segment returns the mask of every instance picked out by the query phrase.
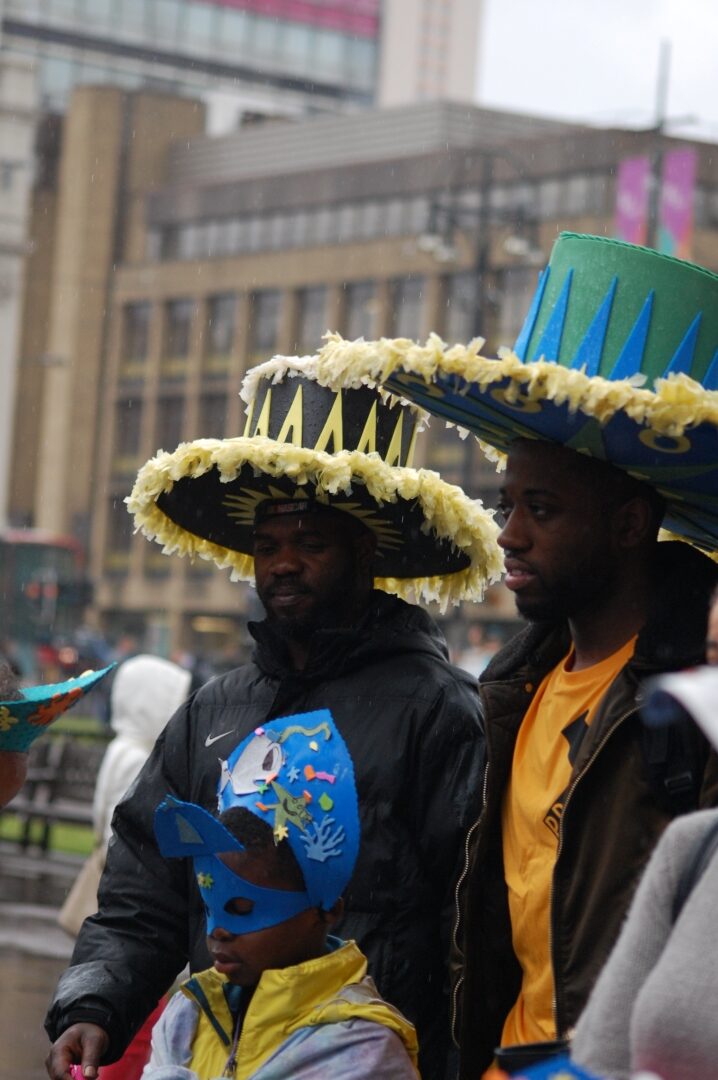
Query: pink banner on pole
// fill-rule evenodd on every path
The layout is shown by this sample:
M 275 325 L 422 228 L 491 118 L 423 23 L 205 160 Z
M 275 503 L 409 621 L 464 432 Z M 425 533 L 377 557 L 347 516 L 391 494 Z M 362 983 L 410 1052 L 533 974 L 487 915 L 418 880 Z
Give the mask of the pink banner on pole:
M 645 244 L 647 240 L 650 164 L 648 155 L 623 159 L 619 164 L 616 187 L 615 232 L 617 238 L 635 244 Z
M 694 211 L 694 198 L 697 168 L 697 150 L 690 148 L 669 151 L 663 158 L 662 183 L 659 211 L 657 246 L 659 251 L 684 259 L 691 258 Z

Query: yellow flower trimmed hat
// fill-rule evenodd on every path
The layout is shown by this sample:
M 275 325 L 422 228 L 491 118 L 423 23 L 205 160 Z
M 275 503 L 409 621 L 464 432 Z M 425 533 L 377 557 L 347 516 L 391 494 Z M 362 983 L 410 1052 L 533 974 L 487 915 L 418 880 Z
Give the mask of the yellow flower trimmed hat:
M 335 387 L 352 386 L 368 378 L 476 435 L 491 457 L 500 457 L 517 437 L 546 439 L 613 464 L 655 487 L 667 501 L 666 529 L 710 551 L 718 550 L 718 277 L 703 268 L 639 247 L 606 238 L 564 233 L 558 238 L 513 351 L 501 349 L 498 360 L 480 356 L 481 340 L 449 348 L 434 334 L 423 346 L 404 339 L 348 342 L 332 335 L 319 355 L 319 377 Z
M 184 443 L 171 453 L 161 451 L 141 468 L 127 504 L 139 530 L 162 545 L 165 553 L 199 556 L 231 569 L 233 580 L 254 580 L 252 549 L 255 515 L 274 507 L 285 512 L 323 505 L 352 515 L 377 535 L 375 587 L 409 599 L 449 603 L 480 599 L 485 585 L 498 579 L 503 568 L 492 514 L 458 488 L 443 482 L 435 472 L 410 467 L 415 441 L 426 417 L 421 410 L 377 389 L 372 380 L 359 380 L 355 389 L 331 389 L 317 381 L 317 357 L 277 357 L 247 372 L 241 392 L 248 416 L 242 437 Z

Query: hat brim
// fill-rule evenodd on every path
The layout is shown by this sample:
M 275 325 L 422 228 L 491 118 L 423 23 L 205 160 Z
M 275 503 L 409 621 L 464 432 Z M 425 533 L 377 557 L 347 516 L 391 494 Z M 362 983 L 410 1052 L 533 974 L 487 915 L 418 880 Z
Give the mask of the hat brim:
M 16 700 L 0 702 L 0 751 L 27 752 L 32 743 L 56 720 L 99 683 L 117 665 L 113 663 L 103 669 L 88 672 L 60 683 L 35 686 L 22 689 L 22 697 Z
M 512 440 L 522 437 L 545 439 L 605 461 L 652 485 L 667 501 L 666 529 L 712 552 L 718 548 L 718 391 L 708 391 L 683 373 L 657 380 L 651 391 L 630 380 L 613 381 L 543 360 L 525 363 L 508 350 L 495 360 L 479 355 L 480 341 L 448 349 L 434 334 L 423 347 L 409 341 L 346 342 L 333 335 L 320 355 L 319 377 L 330 385 L 352 385 L 354 379 L 368 375 L 434 414 L 475 434 L 490 457 L 505 454 Z
M 496 542 L 498 528 L 489 512 L 431 471 L 389 466 L 378 455 L 346 450 L 333 455 L 257 436 L 223 440 L 204 440 L 183 444 L 172 453 L 161 452 L 142 467 L 127 504 L 138 528 L 166 552 L 208 559 L 221 568 L 230 568 L 234 580 L 254 581 L 254 563 L 252 555 L 254 516 L 258 503 L 268 498 L 312 497 L 335 509 L 352 514 L 377 536 L 376 588 L 404 597 L 447 604 L 480 599 L 486 585 L 499 579 L 503 564 Z

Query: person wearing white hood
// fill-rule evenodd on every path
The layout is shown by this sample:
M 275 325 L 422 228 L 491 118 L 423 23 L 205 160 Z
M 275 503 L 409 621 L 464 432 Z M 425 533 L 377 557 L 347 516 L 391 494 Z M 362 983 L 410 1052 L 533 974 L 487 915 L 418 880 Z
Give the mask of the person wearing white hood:
M 106 847 L 111 835 L 111 824 L 114 808 L 136 778 L 152 750 L 156 740 L 170 718 L 188 696 L 192 677 L 189 671 L 170 661 L 147 654 L 140 654 L 125 661 L 118 669 L 111 688 L 111 726 L 116 735 L 109 745 L 98 774 L 93 805 L 93 820 L 96 836 Z
M 85 916 L 97 910 L 96 888 L 112 833 L 112 820 L 115 807 L 136 779 L 169 719 L 189 695 L 192 676 L 189 671 L 170 661 L 148 654 L 140 654 L 124 661 L 117 670 L 111 689 L 111 726 L 116 734 L 107 749 L 98 773 L 93 804 L 93 821 L 97 844 L 73 890 L 76 900 L 70 894 L 59 920 L 65 929 L 76 935 Z M 151 1030 L 167 1001 L 162 998 L 136 1035 L 119 1061 L 99 1070 L 100 1080 L 139 1080 L 149 1056 Z

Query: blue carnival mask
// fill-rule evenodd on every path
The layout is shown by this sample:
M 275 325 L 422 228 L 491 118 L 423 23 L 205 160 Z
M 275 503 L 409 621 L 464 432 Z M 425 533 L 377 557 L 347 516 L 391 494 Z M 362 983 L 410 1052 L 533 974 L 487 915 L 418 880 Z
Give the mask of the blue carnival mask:
M 238 840 L 203 808 L 167 797 L 155 813 L 155 829 L 162 854 L 169 857 L 192 856 L 200 892 L 208 911 L 208 933 L 218 925 L 237 935 L 276 925 L 314 906 L 328 911 L 341 896 L 353 872 L 359 845 L 359 820 L 352 759 L 328 709 L 272 721 L 254 730 L 222 764 L 218 801 L 220 812 L 235 806 L 244 807 L 271 826 L 276 844 L 284 840 L 289 844 L 303 873 L 306 891 L 296 892 L 256 887 L 231 871 L 218 857 L 220 853 L 245 850 Z M 225 911 L 226 904 L 236 896 L 252 900 L 255 908 L 247 915 L 233 915 Z

